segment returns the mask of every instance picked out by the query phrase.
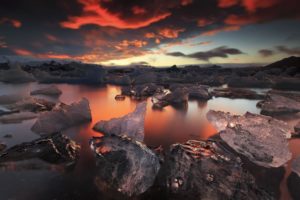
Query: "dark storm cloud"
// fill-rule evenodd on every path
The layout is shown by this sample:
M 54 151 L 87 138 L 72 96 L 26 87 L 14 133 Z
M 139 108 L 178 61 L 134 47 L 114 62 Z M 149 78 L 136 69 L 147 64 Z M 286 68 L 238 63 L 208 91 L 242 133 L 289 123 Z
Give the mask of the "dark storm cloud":
M 259 49 L 259 54 L 264 57 L 268 57 L 274 55 L 274 51 L 269 49 L 261 49 L 260 51 Z
M 208 51 L 204 51 L 198 52 L 191 54 L 184 54 L 181 52 L 175 52 L 167 53 L 166 55 L 178 57 L 182 57 L 193 58 L 200 60 L 207 61 L 212 58 L 218 58 L 216 57 L 222 58 L 226 58 L 230 55 L 236 55 L 243 54 L 243 52 L 238 49 L 233 48 L 229 48 L 225 46 L 222 46 Z
M 1 0 L 0 13 L 0 54 L 17 54 L 44 57 L 68 57 L 92 62 L 126 58 L 149 53 L 151 48 L 156 47 L 160 44 L 177 43 L 187 38 L 197 36 L 212 36 L 224 31 L 238 31 L 242 25 L 268 22 L 277 19 L 299 19 L 300 15 L 298 11 L 300 4 L 298 0 L 175 0 L 72 0 Z M 189 55 L 195 58 L 205 60 L 209 59 L 210 55 L 196 53 Z M 216 56 L 225 58 L 232 53 L 240 52 L 224 52 L 211 52 Z M 288 53 L 287 48 L 280 51 Z

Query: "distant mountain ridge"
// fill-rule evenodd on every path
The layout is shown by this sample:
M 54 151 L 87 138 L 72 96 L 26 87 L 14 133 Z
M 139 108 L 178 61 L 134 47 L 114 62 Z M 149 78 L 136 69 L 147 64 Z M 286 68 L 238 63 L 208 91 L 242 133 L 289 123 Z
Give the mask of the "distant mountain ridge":
M 269 68 L 277 68 L 294 67 L 300 67 L 300 57 L 292 56 L 291 57 L 285 58 L 279 61 L 273 63 L 266 66 L 264 67 Z

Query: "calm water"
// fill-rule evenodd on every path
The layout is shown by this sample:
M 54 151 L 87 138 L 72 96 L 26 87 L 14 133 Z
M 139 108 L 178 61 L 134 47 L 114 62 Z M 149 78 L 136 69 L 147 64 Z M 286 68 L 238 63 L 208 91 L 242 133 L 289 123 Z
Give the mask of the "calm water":
M 13 199 L 21 200 L 29 199 L 33 200 L 38 199 L 92 199 L 103 198 L 104 194 L 100 194 L 93 185 L 94 161 L 94 157 L 88 145 L 89 139 L 93 136 L 99 136 L 101 134 L 92 130 L 93 125 L 100 120 L 108 120 L 115 117 L 119 117 L 133 111 L 138 103 L 127 98 L 123 101 L 115 101 L 114 96 L 121 93 L 121 88 L 114 86 L 93 87 L 89 86 L 59 84 L 58 86 L 64 93 L 57 99 L 49 99 L 55 101 L 61 101 L 68 104 L 79 100 L 83 97 L 89 99 L 93 119 L 91 123 L 86 124 L 68 129 L 64 133 L 82 145 L 80 160 L 72 172 L 64 172 L 64 170 L 56 166 L 38 164 L 36 169 L 32 169 L 33 167 L 26 162 L 10 163 L 5 166 L 0 167 L 0 200 Z M 253 100 L 217 98 L 205 102 L 190 101 L 187 110 L 177 110 L 171 107 L 167 107 L 162 111 L 154 111 L 151 107 L 151 100 L 148 98 L 147 110 L 145 122 L 145 144 L 153 146 L 157 146 L 161 145 L 165 147 L 176 142 L 184 142 L 190 139 L 206 139 L 217 132 L 206 120 L 206 112 L 211 109 L 226 111 L 237 114 L 243 114 L 248 111 L 255 113 L 261 112 L 256 106 L 257 101 Z M 38 138 L 39 136 L 29 130 L 36 120 L 29 120 L 18 124 L 0 124 L 0 140 L 9 146 Z M 27 97 L 31 91 L 44 86 L 33 83 L 29 84 L 15 85 L 0 84 L 0 95 L 7 94 L 19 94 Z M 300 140 L 293 140 L 290 145 L 293 152 L 293 156 L 300 155 L 299 145 Z M 284 180 L 281 189 L 283 192 L 283 198 L 287 198 L 288 194 Z M 12 134 L 13 138 L 2 138 L 7 134 Z M 46 98 L 44 95 L 39 97 Z

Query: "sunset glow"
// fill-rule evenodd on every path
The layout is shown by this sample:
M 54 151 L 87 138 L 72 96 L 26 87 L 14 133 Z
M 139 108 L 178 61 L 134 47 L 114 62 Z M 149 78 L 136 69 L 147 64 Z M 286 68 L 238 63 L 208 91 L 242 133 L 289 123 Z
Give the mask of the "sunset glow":
M 147 63 L 154 66 L 162 66 L 192 64 L 219 63 L 266 63 L 291 55 L 300 55 L 299 46 L 299 0 L 213 0 L 197 1 L 193 0 L 159 1 L 126 1 L 86 0 L 50 1 L 44 3 L 30 4 L 26 1 L 17 1 L 19 6 L 15 7 L 16 1 L 5 1 L 1 3 L 0 13 L 0 55 L 9 55 L 27 56 L 42 59 L 61 59 L 76 60 L 91 63 L 110 65 L 128 65 L 132 63 Z M 240 54 L 236 55 L 218 56 L 207 59 L 169 56 L 176 51 L 185 54 L 205 53 L 223 46 L 239 50 Z

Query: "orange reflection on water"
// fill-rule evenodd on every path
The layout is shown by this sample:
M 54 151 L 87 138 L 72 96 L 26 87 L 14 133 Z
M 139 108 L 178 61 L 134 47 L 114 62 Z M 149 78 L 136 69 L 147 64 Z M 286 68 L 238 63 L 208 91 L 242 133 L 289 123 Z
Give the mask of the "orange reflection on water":
M 89 100 L 92 117 L 92 122 L 84 125 L 81 125 L 77 131 L 75 128 L 68 131 L 72 136 L 72 131 L 77 132 L 77 133 L 74 137 L 75 140 L 80 143 L 81 147 L 80 158 L 76 166 L 76 170 L 79 175 L 84 173 L 87 170 L 91 170 L 95 168 L 95 158 L 89 144 L 90 139 L 94 136 L 98 137 L 102 136 L 102 134 L 93 130 L 93 126 L 98 122 L 102 120 L 109 120 L 109 119 L 123 116 L 131 112 L 135 109 L 136 102 L 132 101 L 128 98 L 123 101 L 117 101 L 114 99 L 116 95 L 121 93 L 121 89 L 118 87 L 109 86 L 103 87 L 79 86 L 67 85 L 59 85 L 59 88 L 63 91 L 63 95 L 60 98 L 61 101 L 67 103 L 71 103 L 79 100 L 84 97 Z
M 205 140 L 214 135 L 218 132 L 214 126 L 208 122 L 207 122 L 204 127 L 204 129 L 202 129 L 201 135 L 201 139 L 204 139 Z
M 190 101 L 187 110 L 177 110 L 169 105 L 162 111 L 153 110 L 151 100 L 147 99 L 147 111 L 145 119 L 145 144 L 152 146 L 157 146 L 161 145 L 165 147 L 173 143 L 184 142 L 191 139 L 206 139 L 212 136 L 217 132 L 213 126 L 206 120 L 206 114 L 209 109 L 227 111 L 242 115 L 247 111 L 258 114 L 260 110 L 256 108 L 257 101 L 249 100 L 233 100 L 225 98 L 216 98 L 205 102 Z M 78 101 L 84 97 L 89 99 L 92 116 L 92 122 L 72 128 L 64 132 L 81 145 L 80 159 L 76 165 L 75 173 L 74 177 L 79 180 L 84 179 L 89 175 L 92 183 L 94 177 L 92 174 L 95 169 L 95 158 L 94 154 L 89 146 L 89 140 L 94 136 L 100 136 L 103 134 L 93 131 L 93 126 L 99 121 L 123 116 L 133 111 L 138 102 L 134 101 L 127 97 L 124 101 L 116 101 L 114 96 L 121 93 L 121 88 L 116 86 L 105 86 L 99 87 L 78 85 L 58 84 L 57 86 L 64 92 L 58 100 L 68 104 Z M 5 95 L 9 91 L 14 90 L 27 96 L 31 90 L 43 87 L 35 83 L 23 87 L 12 87 L 8 86 L 7 90 L 0 91 Z M 286 179 L 290 172 L 290 161 L 286 167 L 287 172 L 281 186 L 282 195 L 282 199 L 289 199 L 289 194 L 286 185 Z M 294 139 L 290 141 L 290 148 L 294 157 L 300 156 L 300 139 Z M 16 165 L 7 166 L 12 170 L 16 170 Z M 25 121 L 22 128 L 31 127 Z M 11 126 L 8 130 L 15 131 L 15 126 Z M 80 186 L 83 184 L 80 181 Z M 108 149 L 102 149 L 105 151 Z
M 289 148 L 292 153 L 292 158 L 286 165 L 285 170 L 285 175 L 283 180 L 280 185 L 281 195 L 280 199 L 282 200 L 291 199 L 287 186 L 287 180 L 291 172 L 291 167 L 292 161 L 296 158 L 300 156 L 300 139 L 296 138 L 298 139 L 291 139 L 289 142 Z
M 148 98 L 147 103 L 147 108 L 145 120 L 145 143 L 152 146 L 160 146 L 158 145 L 168 146 L 171 144 L 181 142 L 185 142 L 190 139 L 206 139 L 213 135 L 217 132 L 206 119 L 206 112 L 211 108 L 210 104 L 214 105 L 214 103 L 200 102 L 195 101 L 189 102 L 189 107 L 185 110 L 177 110 L 171 106 L 165 107 L 162 111 L 154 110 L 152 108 L 151 98 Z M 101 120 L 108 120 L 126 115 L 134 110 L 138 102 L 133 100 L 128 97 L 123 101 L 116 101 L 115 96 L 121 93 L 121 88 L 116 86 L 109 85 L 104 87 L 78 86 L 62 84 L 64 85 L 58 85 L 64 94 L 60 97 L 60 101 L 67 103 L 71 103 L 75 101 L 79 101 L 82 97 L 89 99 L 92 116 L 92 121 L 91 123 L 81 127 L 80 133 L 76 136 L 78 140 L 85 140 L 83 145 L 87 145 L 89 139 L 93 136 L 101 136 L 101 134 L 92 130 L 92 127 Z M 226 104 L 221 104 L 220 106 L 226 108 Z

